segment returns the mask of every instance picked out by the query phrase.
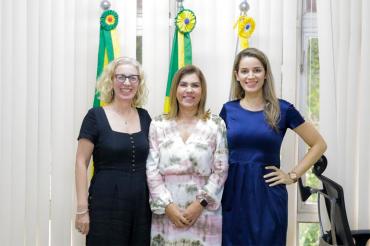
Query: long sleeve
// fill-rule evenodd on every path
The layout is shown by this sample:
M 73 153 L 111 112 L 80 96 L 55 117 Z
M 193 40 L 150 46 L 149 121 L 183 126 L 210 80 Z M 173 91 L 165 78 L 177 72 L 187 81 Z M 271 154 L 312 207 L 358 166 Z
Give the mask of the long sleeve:
M 150 126 L 149 135 L 149 154 L 147 159 L 146 170 L 147 178 L 150 194 L 150 204 L 152 212 L 156 214 L 165 214 L 165 208 L 168 204 L 172 202 L 172 197 L 170 191 L 166 187 L 164 183 L 163 176 L 161 175 L 159 166 L 160 158 L 159 146 L 160 142 L 160 137 L 158 133 L 159 127 L 156 120 L 153 120 Z
M 214 156 L 212 164 L 212 172 L 206 184 L 199 191 L 197 197 L 199 199 L 205 199 L 208 203 L 207 209 L 212 210 L 217 210 L 221 204 L 221 200 L 225 181 L 226 181 L 228 170 L 228 154 L 226 133 L 226 129 L 224 121 L 218 116 L 213 116 L 212 120 L 216 123 L 217 127 L 216 138 L 216 145 L 215 149 L 213 153 Z

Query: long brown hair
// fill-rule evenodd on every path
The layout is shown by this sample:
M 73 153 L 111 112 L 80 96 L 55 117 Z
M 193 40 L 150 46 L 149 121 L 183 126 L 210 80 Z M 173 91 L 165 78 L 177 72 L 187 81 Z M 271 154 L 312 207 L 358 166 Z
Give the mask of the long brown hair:
M 207 89 L 205 77 L 201 70 L 197 67 L 193 65 L 187 65 L 178 70 L 174 76 L 171 86 L 170 93 L 170 109 L 167 115 L 167 119 L 175 119 L 178 115 L 179 107 L 176 95 L 178 86 L 183 76 L 191 74 L 196 74 L 200 81 L 201 87 L 201 96 L 196 115 L 199 118 L 204 120 L 208 119 L 210 114 L 209 111 L 205 111 L 205 107 L 207 94 Z
M 246 48 L 238 53 L 235 58 L 232 72 L 231 95 L 231 99 L 241 99 L 245 97 L 245 92 L 240 83 L 236 78 L 236 73 L 238 73 L 240 61 L 245 57 L 253 57 L 259 60 L 263 66 L 265 71 L 265 76 L 266 76 L 262 90 L 263 90 L 263 97 L 266 102 L 264 109 L 264 114 L 266 119 L 268 123 L 274 130 L 278 131 L 278 123 L 280 119 L 280 108 L 277 96 L 275 90 L 274 85 L 274 81 L 269 61 L 266 55 L 261 51 L 255 48 Z

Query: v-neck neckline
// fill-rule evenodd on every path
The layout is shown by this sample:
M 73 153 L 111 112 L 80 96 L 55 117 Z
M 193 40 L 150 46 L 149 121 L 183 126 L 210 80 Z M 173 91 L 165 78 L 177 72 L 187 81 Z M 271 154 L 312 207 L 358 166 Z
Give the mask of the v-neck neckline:
M 199 119 L 198 119 L 193 128 L 193 129 L 192 133 L 191 131 L 187 139 L 185 141 L 181 135 L 180 130 L 178 128 L 178 124 L 175 119 L 174 121 L 173 119 L 174 128 L 176 132 L 176 134 L 180 140 L 182 144 L 187 145 L 189 141 L 189 139 L 191 139 L 195 131 L 197 130 L 201 120 Z

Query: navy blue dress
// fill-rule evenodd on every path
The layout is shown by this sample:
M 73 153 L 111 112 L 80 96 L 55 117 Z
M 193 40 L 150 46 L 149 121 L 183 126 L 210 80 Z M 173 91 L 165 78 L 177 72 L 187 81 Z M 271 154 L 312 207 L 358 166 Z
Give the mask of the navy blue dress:
M 281 113 L 279 124 L 279 133 L 272 129 L 266 121 L 263 111 L 248 111 L 240 106 L 240 99 L 224 104 L 220 114 L 227 126 L 227 136 L 229 151 L 229 168 L 228 177 L 226 181 L 222 200 L 223 216 L 223 245 L 270 245 L 286 245 L 287 219 L 287 191 L 285 185 L 278 185 L 270 188 L 262 176 L 269 172 L 264 167 L 270 165 L 280 167 L 280 148 L 287 128 L 293 129 L 302 124 L 304 120 L 298 111 L 289 102 L 279 99 Z

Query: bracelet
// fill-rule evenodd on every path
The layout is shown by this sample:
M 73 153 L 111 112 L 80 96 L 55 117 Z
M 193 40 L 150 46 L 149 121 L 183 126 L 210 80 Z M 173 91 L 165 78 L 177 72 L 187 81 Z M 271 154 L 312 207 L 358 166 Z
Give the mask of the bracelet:
M 88 212 L 90 211 L 87 209 L 80 211 L 76 211 L 76 215 L 82 215 L 87 213 Z

